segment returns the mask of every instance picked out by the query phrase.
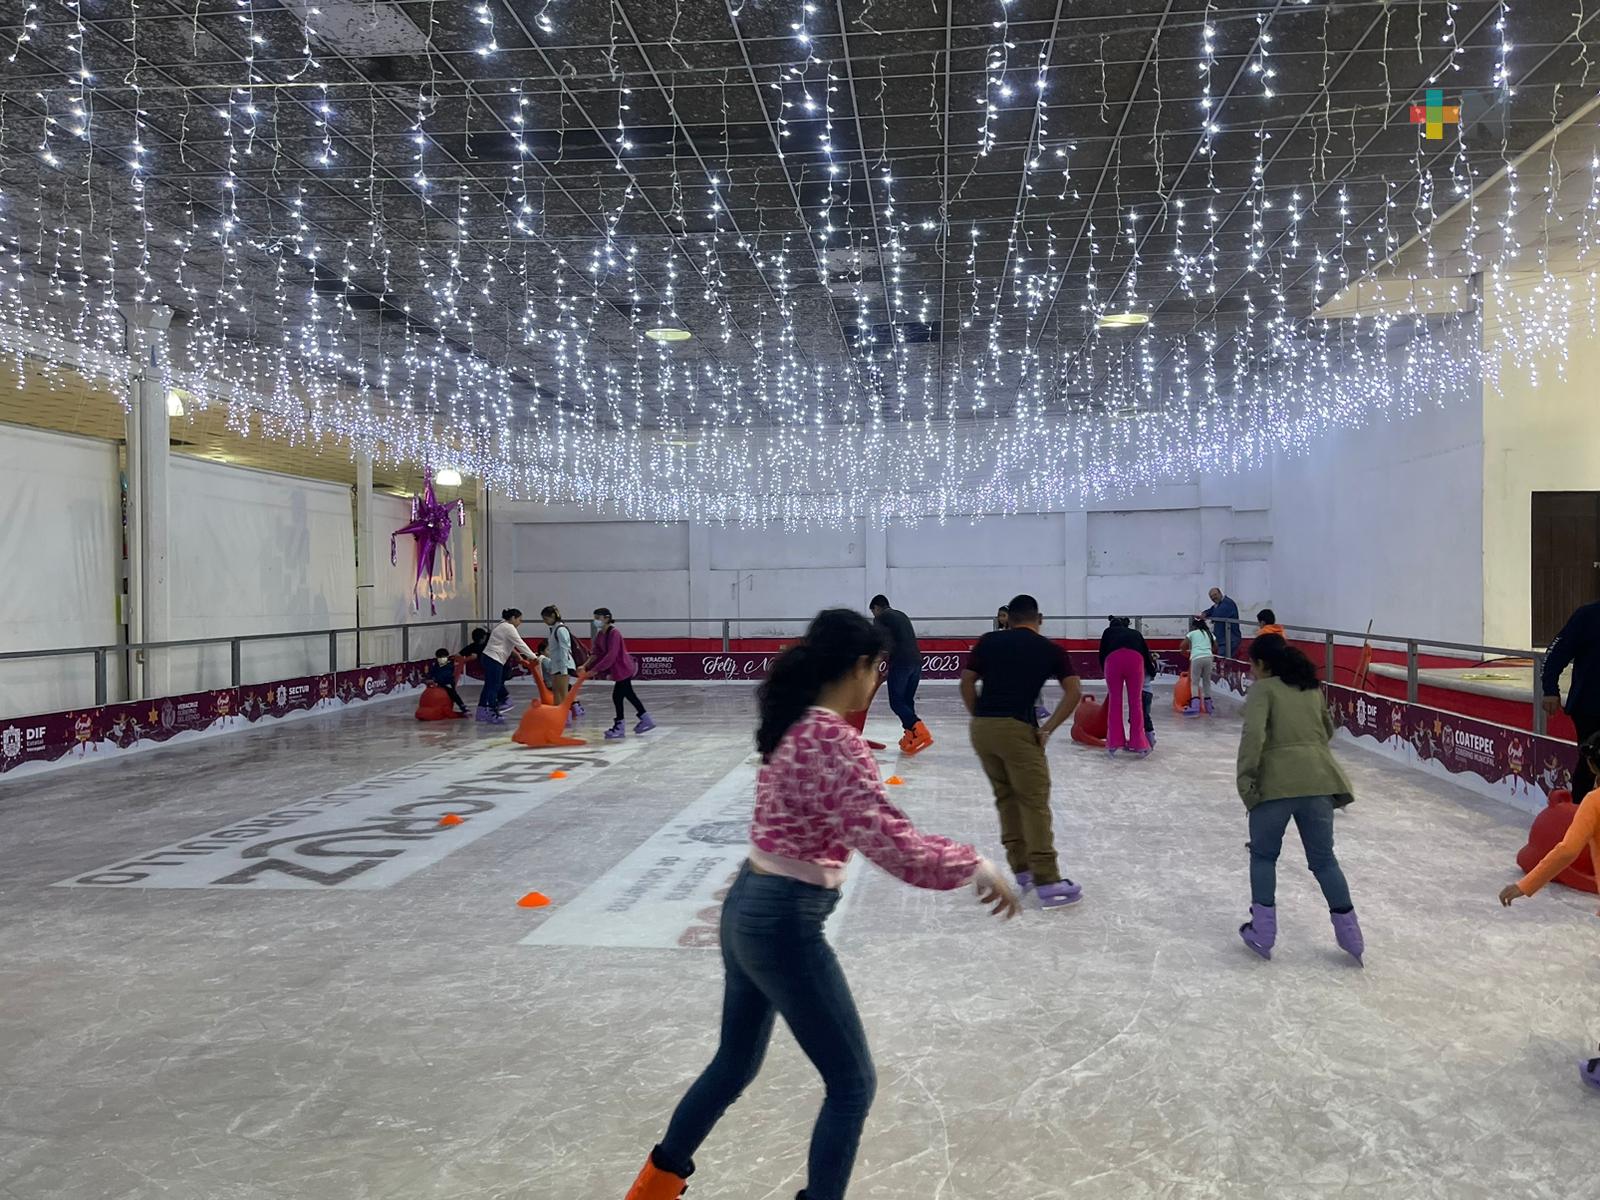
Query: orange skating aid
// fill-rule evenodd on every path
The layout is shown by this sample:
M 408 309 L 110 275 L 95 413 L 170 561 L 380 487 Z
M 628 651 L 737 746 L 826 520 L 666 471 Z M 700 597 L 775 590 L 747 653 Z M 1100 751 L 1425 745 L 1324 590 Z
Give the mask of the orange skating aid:
M 1547 807 L 1535 817 L 1527 843 L 1516 857 L 1517 864 L 1525 873 L 1532 870 L 1564 837 L 1577 811 L 1568 790 L 1559 790 L 1551 793 Z M 1555 877 L 1555 882 L 1580 891 L 1600 893 L 1595 864 L 1589 850 L 1585 849 L 1573 863 Z
M 513 741 L 523 745 L 536 748 L 554 746 L 579 746 L 588 744 L 583 740 L 564 736 L 570 712 L 581 689 L 582 681 L 572 687 L 562 704 L 555 704 L 553 696 L 538 673 L 534 673 L 541 695 L 541 702 L 531 705 L 523 715 L 513 736 Z
M 845 719 L 855 728 L 858 733 L 863 734 L 863 739 L 871 750 L 885 750 L 887 745 L 864 738 L 864 728 L 868 710 L 862 709 L 846 714 Z
M 1107 705 L 1091 696 L 1081 700 L 1074 713 L 1071 738 L 1074 742 L 1098 748 L 1104 748 L 1108 726 Z
M 551 902 L 547 896 L 537 891 L 532 891 L 520 898 L 517 903 L 519 907 L 530 908 L 547 907 Z
M 457 814 L 453 813 L 447 813 L 440 817 L 438 824 L 445 827 L 457 826 L 464 823 L 464 818 Z
M 416 719 L 420 721 L 453 720 L 458 716 L 447 692 L 437 685 L 430 683 L 425 688 L 419 700 L 415 715 Z
M 1173 701 L 1174 710 L 1180 712 L 1188 708 L 1192 697 L 1192 684 L 1188 674 L 1183 674 L 1179 678 L 1174 688 Z

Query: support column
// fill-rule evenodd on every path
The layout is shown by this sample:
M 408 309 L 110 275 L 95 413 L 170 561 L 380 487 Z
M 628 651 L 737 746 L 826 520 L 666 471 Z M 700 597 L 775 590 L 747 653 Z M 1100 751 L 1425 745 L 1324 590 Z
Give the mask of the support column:
M 127 417 L 130 569 L 128 637 L 136 643 L 171 640 L 170 558 L 170 421 L 160 356 L 164 333 L 171 322 L 172 310 L 160 304 L 133 303 L 119 306 L 126 323 L 126 348 L 135 368 L 130 383 L 130 411 Z M 129 688 L 143 698 L 171 694 L 171 681 L 168 652 L 154 651 L 133 656 L 136 668 L 130 670 Z
M 361 449 L 356 456 L 356 480 L 354 492 L 354 511 L 356 542 L 356 623 L 358 627 L 356 661 L 359 666 L 370 665 L 370 648 L 359 631 L 376 624 L 373 613 L 375 598 L 377 566 L 374 541 L 372 460 L 369 452 Z
M 722 625 L 720 621 L 713 622 L 704 619 L 712 615 L 714 578 L 711 568 L 711 528 L 700 522 L 691 520 L 687 524 L 688 546 L 688 604 L 691 620 L 686 632 L 689 637 L 721 637 Z
M 886 527 L 873 525 L 870 520 L 863 519 L 861 529 L 865 564 L 863 594 L 859 600 L 863 612 L 872 596 L 879 594 L 889 594 L 888 579 L 889 570 L 888 553 L 889 532 Z
M 1088 612 L 1089 539 L 1087 511 L 1064 513 L 1064 538 L 1063 595 L 1067 613 L 1084 614 Z M 1061 631 L 1058 636 L 1090 636 L 1094 626 L 1081 620 L 1069 623 L 1060 623 Z
M 494 528 L 491 511 L 492 497 L 487 485 L 480 480 L 476 497 L 476 520 L 477 590 L 474 613 L 475 618 L 491 617 L 500 610 L 494 607 L 495 547 Z

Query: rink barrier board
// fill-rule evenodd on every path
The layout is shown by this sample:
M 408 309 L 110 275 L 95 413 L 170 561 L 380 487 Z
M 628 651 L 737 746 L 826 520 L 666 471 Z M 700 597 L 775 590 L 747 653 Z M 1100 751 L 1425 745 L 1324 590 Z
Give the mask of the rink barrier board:
M 145 700 L 117 703 L 0 721 L 0 776 L 29 766 L 44 766 L 65 761 L 102 761 L 133 750 L 146 749 L 185 735 L 207 735 L 238 730 L 268 720 L 276 720 L 415 691 L 425 679 L 431 659 L 312 675 Z
M 0 774 L 73 761 L 102 761 L 184 736 L 205 736 L 416 691 L 424 682 L 430 659 L 66 711 L 0 721 Z M 1527 809 L 1553 791 L 1569 786 L 1577 748 L 1570 742 L 1436 708 L 1337 685 L 1323 685 L 1342 734 L 1395 760 L 1448 776 L 1466 776 L 1473 788 Z M 636 652 L 639 683 L 754 683 L 763 678 L 779 650 L 754 652 Z M 958 679 L 967 656 L 958 650 L 940 650 L 924 654 L 923 679 L 934 681 Z M 1220 685 L 1242 698 L 1251 679 L 1244 663 L 1226 659 L 1218 663 Z M 1080 677 L 1091 680 L 1102 678 L 1097 653 L 1063 642 Z M 1184 672 L 1185 658 L 1175 649 L 1155 651 L 1165 676 Z

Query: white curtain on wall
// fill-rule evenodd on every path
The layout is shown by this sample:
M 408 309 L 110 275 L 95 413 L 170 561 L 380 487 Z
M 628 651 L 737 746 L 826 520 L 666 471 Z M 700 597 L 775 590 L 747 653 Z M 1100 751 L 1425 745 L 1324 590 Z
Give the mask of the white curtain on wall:
M 4 602 L 0 606 L 0 652 L 115 643 L 118 639 L 117 596 L 120 588 L 121 530 L 119 463 L 115 444 L 9 426 L 0 426 L 0 559 L 4 566 Z M 0 663 L 0 718 L 65 710 L 94 702 L 93 660 L 87 656 Z
M 172 619 L 173 640 L 219 635 L 324 630 L 355 625 L 355 549 L 350 489 L 344 486 L 227 466 L 185 457 L 173 457 L 170 490 Z M 328 638 L 321 635 L 243 644 L 242 681 L 250 683 L 322 672 L 328 668 Z M 231 668 L 227 645 L 171 653 L 171 687 L 176 692 L 228 686 Z
M 416 624 L 445 621 L 470 621 L 477 613 L 473 567 L 473 514 L 468 511 L 466 525 L 453 525 L 450 546 L 455 578 L 446 580 L 441 555 L 432 580 L 436 614 L 430 613 L 426 580 L 415 591 L 420 608 L 413 608 L 413 584 L 415 580 L 415 540 L 408 535 L 396 539 L 394 564 L 389 563 L 390 532 L 408 523 L 412 517 L 408 499 L 376 494 L 373 499 L 375 586 L 368 622 L 373 625 Z M 363 634 L 362 661 L 381 664 L 401 660 L 402 638 L 399 632 Z M 410 647 L 412 658 L 424 657 L 441 645 L 454 652 L 460 648 L 459 627 L 413 632 Z

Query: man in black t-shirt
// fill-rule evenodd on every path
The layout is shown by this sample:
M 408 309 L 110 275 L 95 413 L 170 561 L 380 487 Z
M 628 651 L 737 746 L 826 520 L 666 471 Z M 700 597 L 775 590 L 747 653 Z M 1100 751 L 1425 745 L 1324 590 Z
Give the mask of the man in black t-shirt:
M 1050 799 L 1051 783 L 1045 748 L 1048 737 L 1070 717 L 1081 698 L 1081 687 L 1065 650 L 1040 634 L 1042 618 L 1035 598 L 1020 594 L 1009 603 L 1009 628 L 986 634 L 975 646 L 961 678 L 961 695 L 971 717 L 971 741 L 994 791 L 1008 863 L 1023 891 L 1036 887 L 1042 908 L 1050 910 L 1067 907 L 1081 899 L 1081 888 L 1060 874 L 1054 842 Z M 1038 724 L 1034 705 L 1046 680 L 1059 680 L 1065 695 L 1042 727 Z
M 920 679 L 922 656 L 913 626 L 906 614 L 890 606 L 887 597 L 881 594 L 874 597 L 869 605 L 875 623 L 888 641 L 886 681 L 890 706 L 902 724 L 904 732 L 899 744 L 901 751 L 911 756 L 934 744 L 931 735 L 918 716 L 915 707 L 915 697 Z

